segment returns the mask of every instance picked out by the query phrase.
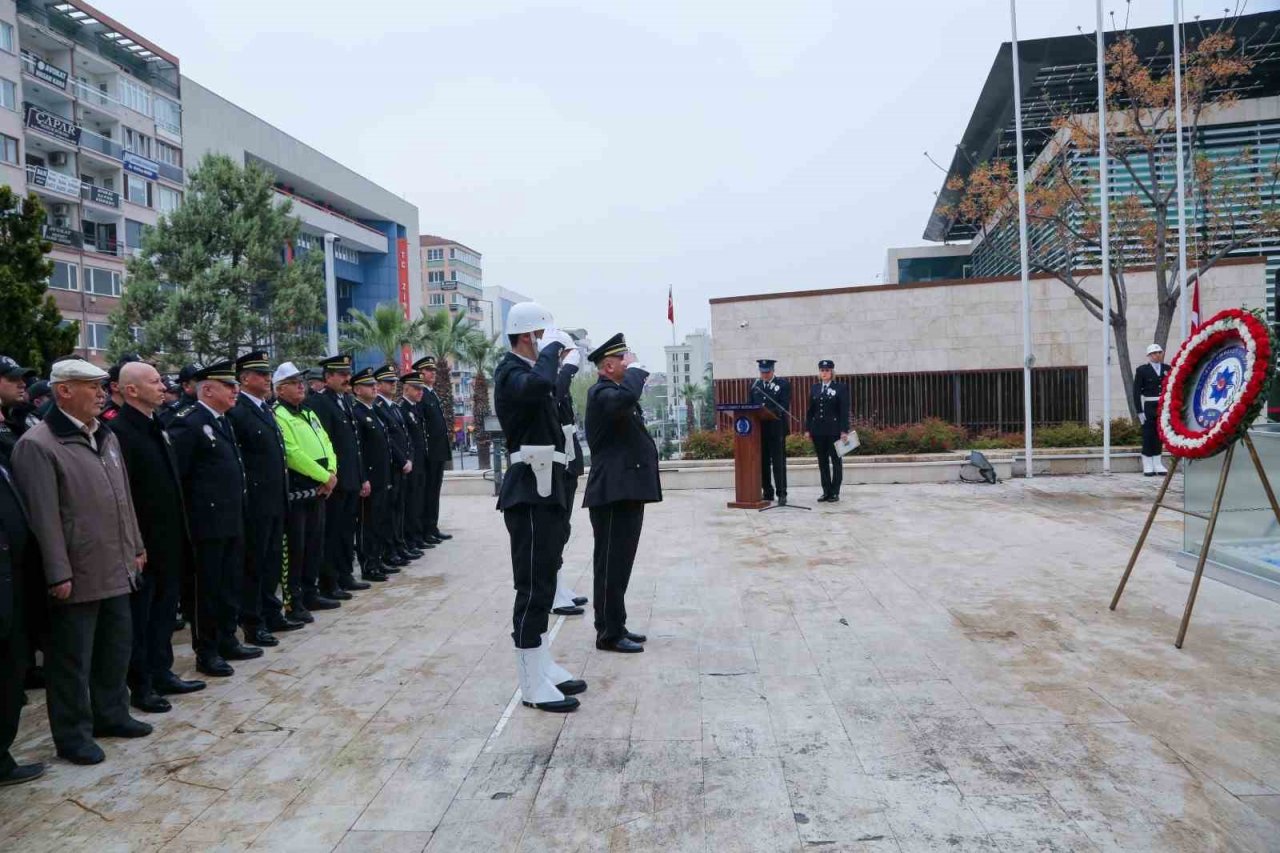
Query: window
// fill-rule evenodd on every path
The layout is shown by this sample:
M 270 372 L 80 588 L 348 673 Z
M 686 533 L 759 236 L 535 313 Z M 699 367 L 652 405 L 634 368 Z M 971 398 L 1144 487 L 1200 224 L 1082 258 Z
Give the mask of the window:
M 108 347 L 112 329 L 109 324 L 89 322 L 85 326 L 85 343 L 87 348 L 97 350 L 104 350 Z
M 182 167 L 181 150 L 173 146 L 157 140 L 155 145 L 156 159 L 161 162 L 180 168 Z
M 140 248 L 143 238 L 143 230 L 145 226 L 141 223 L 136 221 L 125 219 L 125 239 L 126 245 L 130 250 Z
M 181 110 L 177 103 L 156 94 L 153 99 L 155 120 L 158 128 L 177 136 L 181 136 Z M 177 162 L 172 165 L 181 165 Z
M 309 250 L 317 248 L 319 244 L 319 240 L 313 235 L 304 232 L 299 233 L 295 241 L 295 247 Z
M 0 134 L 0 145 L 2 145 L 3 150 L 0 155 L 4 162 L 16 165 L 19 165 L 19 148 L 17 139 L 6 135 Z
M 121 76 L 119 80 L 120 98 L 123 105 L 150 118 L 153 114 L 152 105 L 152 97 L 150 91 L 134 80 L 126 76 Z
M 49 281 L 49 288 L 67 290 L 78 290 L 78 267 L 59 260 L 54 260 L 54 270 Z
M 139 205 L 152 207 L 151 194 L 151 184 L 141 177 L 125 172 L 126 184 L 126 197 L 129 201 Z
M 6 79 L 0 78 L 0 106 L 10 110 L 16 110 L 16 82 Z
M 84 271 L 84 278 L 85 292 L 102 296 L 119 297 L 121 293 L 121 275 L 118 271 L 85 266 Z
M 443 260 L 443 248 L 434 248 L 432 249 L 428 249 L 427 256 L 428 261 L 437 260 Z
M 14 30 L 12 25 L 6 22 L 0 22 L 0 49 L 12 54 L 15 53 L 15 49 Z
M 334 255 L 335 259 L 354 264 L 358 264 L 360 260 L 358 251 L 345 246 L 339 243 L 335 243 L 334 248 Z
M 129 127 L 123 127 L 123 147 L 127 150 L 144 156 L 150 158 L 152 153 L 152 142 L 151 138 Z
M 182 204 L 182 196 L 180 192 L 163 186 L 157 186 L 157 209 L 162 213 L 171 213 L 176 210 Z
M 435 306 L 443 306 L 445 303 L 445 298 L 443 293 L 431 293 L 429 296 L 429 304 Z
M 444 275 L 443 271 L 428 271 L 428 283 L 442 283 L 444 280 Z
M 690 358 L 690 353 L 686 352 L 684 353 L 683 354 L 683 360 L 686 364 L 689 362 Z

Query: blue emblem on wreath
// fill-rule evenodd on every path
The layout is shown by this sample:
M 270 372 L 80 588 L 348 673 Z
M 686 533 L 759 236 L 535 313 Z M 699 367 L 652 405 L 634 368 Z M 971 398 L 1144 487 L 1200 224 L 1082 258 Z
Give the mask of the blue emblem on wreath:
M 1223 416 L 1239 396 L 1243 389 L 1242 380 L 1247 354 L 1244 347 L 1237 345 L 1222 349 L 1212 357 L 1198 377 L 1192 398 L 1192 415 L 1197 425 L 1206 430 L 1212 428 Z
M 744 416 L 740 416 L 735 420 L 734 425 L 735 431 L 738 435 L 745 436 L 750 434 L 752 430 L 752 426 L 750 418 Z

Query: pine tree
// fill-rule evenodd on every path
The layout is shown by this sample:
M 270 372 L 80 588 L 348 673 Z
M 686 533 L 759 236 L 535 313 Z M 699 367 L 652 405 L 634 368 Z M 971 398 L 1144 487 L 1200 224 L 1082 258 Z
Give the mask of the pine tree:
M 35 368 L 45 375 L 52 361 L 73 351 L 79 338 L 78 322 L 62 325 L 62 317 L 52 294 L 47 292 L 47 283 L 54 266 L 46 257 L 52 246 L 42 238 L 41 228 L 45 220 L 44 210 L 35 195 L 20 197 L 8 186 L 0 186 L 0 353 L 9 356 L 25 367 Z

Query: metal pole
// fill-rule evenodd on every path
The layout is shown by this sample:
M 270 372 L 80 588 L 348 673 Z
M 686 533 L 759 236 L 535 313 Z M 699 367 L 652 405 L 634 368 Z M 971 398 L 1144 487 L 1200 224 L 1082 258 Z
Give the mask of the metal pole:
M 1181 339 L 1185 341 L 1189 334 L 1189 326 L 1186 287 L 1186 259 L 1187 249 L 1186 226 L 1184 142 L 1182 96 L 1181 45 L 1181 31 L 1180 0 L 1172 0 L 1173 12 L 1173 59 L 1175 90 L 1175 125 L 1177 138 L 1176 157 L 1176 191 L 1178 207 L 1177 217 L 1178 227 L 1178 277 Z
M 1030 480 L 1033 476 L 1032 443 L 1032 401 L 1031 382 L 1034 359 L 1032 352 L 1030 321 L 1029 256 L 1022 126 L 1019 57 L 1016 24 L 1016 0 L 1010 0 L 1012 43 L 1013 94 L 1014 98 L 1017 181 L 1018 185 L 1020 257 L 1021 269 L 1024 361 L 1023 370 L 1024 398 L 1025 476 Z
M 338 353 L 338 315 L 336 277 L 334 258 L 334 245 L 339 239 L 335 234 L 327 233 L 324 237 L 326 305 L 327 334 L 328 354 L 334 354 Z
M 1096 1 L 1099 155 L 1101 230 L 1100 236 L 1101 256 L 1103 333 L 1102 386 L 1103 474 L 1111 474 L 1111 293 L 1109 243 L 1109 164 L 1107 144 L 1106 107 L 1105 33 L 1103 26 L 1102 0 Z

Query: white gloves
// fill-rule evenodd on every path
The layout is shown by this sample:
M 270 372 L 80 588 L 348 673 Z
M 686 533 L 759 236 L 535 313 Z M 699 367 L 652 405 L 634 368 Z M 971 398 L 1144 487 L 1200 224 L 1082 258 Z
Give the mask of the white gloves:
M 581 367 L 582 356 L 581 352 L 576 346 L 568 349 L 568 354 L 565 358 L 563 364 L 572 366 L 576 368 Z
M 1139 425 L 1145 425 L 1146 417 L 1145 413 L 1139 413 L 1138 415 Z
M 539 352 L 543 351 L 549 346 L 554 343 L 559 343 L 568 348 L 572 348 L 576 346 L 571 337 L 564 331 L 554 328 L 549 328 L 544 330 L 544 334 L 538 341 L 538 348 Z

